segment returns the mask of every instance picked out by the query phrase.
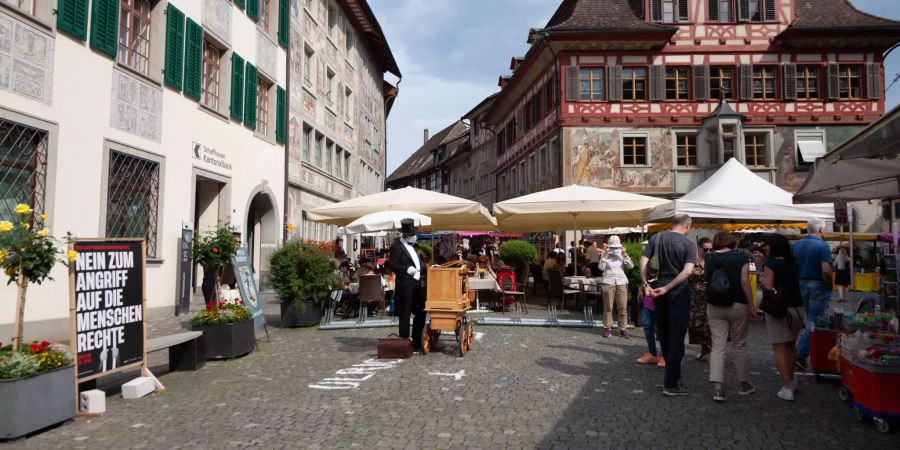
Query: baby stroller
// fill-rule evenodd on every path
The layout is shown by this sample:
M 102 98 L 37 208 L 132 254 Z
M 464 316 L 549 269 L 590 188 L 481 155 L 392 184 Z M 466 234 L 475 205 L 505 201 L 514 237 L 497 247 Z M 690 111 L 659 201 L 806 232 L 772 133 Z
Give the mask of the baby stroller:
M 500 288 L 500 292 L 498 298 L 498 309 L 501 311 L 505 310 L 508 305 L 515 304 L 520 301 L 524 304 L 524 286 L 519 287 L 516 283 L 516 277 L 514 269 L 508 266 L 501 266 L 496 272 L 498 284 Z

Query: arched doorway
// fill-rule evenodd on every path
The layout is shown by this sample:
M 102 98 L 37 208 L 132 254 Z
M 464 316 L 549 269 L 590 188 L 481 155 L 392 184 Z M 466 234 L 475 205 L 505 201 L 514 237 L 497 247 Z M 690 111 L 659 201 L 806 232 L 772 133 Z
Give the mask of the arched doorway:
M 272 289 L 269 273 L 268 259 L 270 254 L 276 249 L 280 238 L 276 209 L 271 196 L 266 192 L 258 192 L 251 199 L 246 217 L 246 224 L 244 240 L 257 277 L 257 284 L 260 291 L 267 291 Z

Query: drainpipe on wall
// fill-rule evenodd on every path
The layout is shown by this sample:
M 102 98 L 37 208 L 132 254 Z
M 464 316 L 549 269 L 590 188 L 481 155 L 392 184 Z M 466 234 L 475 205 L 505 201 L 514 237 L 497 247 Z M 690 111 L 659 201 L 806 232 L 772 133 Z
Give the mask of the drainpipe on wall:
M 287 47 L 285 48 L 286 56 L 286 68 L 285 73 L 286 77 L 285 90 L 285 117 L 284 144 L 283 148 L 284 154 L 283 193 L 283 204 L 282 243 L 288 242 L 288 233 L 287 226 L 289 218 L 289 210 L 290 206 L 289 201 L 289 153 L 290 131 L 289 127 L 290 119 L 290 93 L 291 79 L 290 75 L 291 59 L 291 54 L 290 50 L 291 44 L 290 36 L 291 26 L 291 20 L 288 18 L 288 32 Z

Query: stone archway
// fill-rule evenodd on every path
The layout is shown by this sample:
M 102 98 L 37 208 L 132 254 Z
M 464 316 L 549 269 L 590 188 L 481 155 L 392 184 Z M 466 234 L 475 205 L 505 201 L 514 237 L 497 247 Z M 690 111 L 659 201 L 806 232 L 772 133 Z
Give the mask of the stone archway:
M 247 207 L 243 241 L 247 248 L 257 279 L 257 284 L 260 291 L 268 291 L 272 289 L 269 273 L 268 258 L 277 247 L 281 239 L 277 205 L 271 192 L 267 187 L 261 187 L 253 191 Z

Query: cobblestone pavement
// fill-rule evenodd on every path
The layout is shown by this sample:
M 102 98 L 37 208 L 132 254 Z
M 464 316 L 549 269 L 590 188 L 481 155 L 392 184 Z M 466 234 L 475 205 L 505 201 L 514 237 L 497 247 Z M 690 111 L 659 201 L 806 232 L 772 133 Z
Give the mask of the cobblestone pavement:
M 684 364 L 684 380 L 691 393 L 688 397 L 666 398 L 661 395 L 662 369 L 637 365 L 632 361 L 646 350 L 638 329 L 633 339 L 602 338 L 597 330 L 481 326 L 475 349 L 462 358 L 455 355 L 456 346 L 446 335 L 438 352 L 400 362 L 391 368 L 354 367 L 374 358 L 376 339 L 388 335 L 389 329 L 329 331 L 270 328 L 271 343 L 260 342 L 259 351 L 239 359 L 208 363 L 201 371 L 169 373 L 160 377 L 168 390 L 137 400 L 125 400 L 115 393 L 107 399 L 107 414 L 96 418 L 80 418 L 26 439 L 0 445 L 0 449 L 105 448 L 201 449 L 210 448 L 594 448 L 602 447 L 745 448 L 897 448 L 898 434 L 878 434 L 869 423 L 857 423 L 849 406 L 838 399 L 834 382 L 815 383 L 811 377 L 802 378 L 797 401 L 791 404 L 776 399 L 777 381 L 772 353 L 765 341 L 765 327 L 760 321 L 751 327 L 752 380 L 759 390 L 748 398 L 736 395 L 733 368 L 729 367 L 729 401 L 714 405 L 707 379 L 709 365 L 688 359 Z M 356 388 L 324 390 L 310 387 L 331 378 L 366 378 L 365 373 L 375 373 Z M 150 327 L 160 333 L 179 328 L 176 320 Z

